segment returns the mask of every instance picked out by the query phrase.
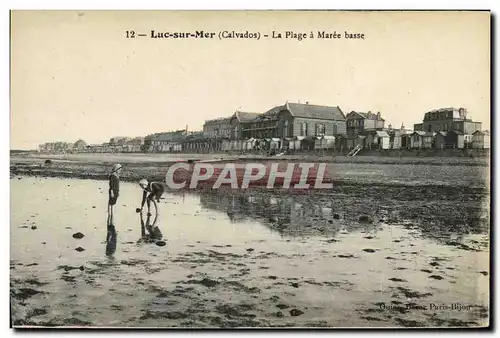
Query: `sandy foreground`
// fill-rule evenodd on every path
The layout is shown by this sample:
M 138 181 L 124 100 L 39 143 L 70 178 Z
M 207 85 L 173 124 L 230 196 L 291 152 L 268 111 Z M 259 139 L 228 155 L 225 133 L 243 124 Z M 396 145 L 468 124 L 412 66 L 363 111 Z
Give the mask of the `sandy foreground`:
M 473 327 L 489 325 L 489 195 L 488 166 L 465 158 L 453 164 L 407 162 L 388 160 L 354 160 L 359 162 L 330 162 L 336 183 L 332 190 L 296 193 L 283 190 L 249 189 L 244 191 L 226 190 L 168 191 L 159 204 L 156 237 L 143 236 L 141 222 L 147 223 L 146 217 L 135 212 L 140 203 L 141 191 L 134 181 L 143 177 L 164 177 L 164 171 L 177 158 L 159 159 L 155 157 L 87 158 L 54 158 L 50 167 L 44 164 L 45 158 L 12 157 L 11 162 L 11 301 L 13 325 L 20 326 L 166 327 Z M 111 162 L 120 161 L 125 166 L 114 231 L 106 227 L 107 171 Z

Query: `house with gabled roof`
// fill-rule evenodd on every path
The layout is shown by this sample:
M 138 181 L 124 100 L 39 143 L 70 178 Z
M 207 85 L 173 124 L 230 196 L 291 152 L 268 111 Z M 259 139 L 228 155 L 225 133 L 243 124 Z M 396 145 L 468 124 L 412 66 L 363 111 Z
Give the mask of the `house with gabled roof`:
M 385 126 L 385 120 L 381 116 L 380 112 L 374 113 L 370 111 L 366 112 L 361 112 L 351 111 L 346 117 L 346 126 L 347 134 L 348 138 L 355 138 L 359 134 L 365 134 L 366 131 L 379 130 L 383 130 Z
M 229 122 L 232 130 L 231 135 L 230 135 L 232 139 L 239 139 L 243 138 L 242 129 L 245 127 L 259 115 L 258 113 L 248 112 L 236 111 L 230 118 Z
M 261 114 L 258 114 L 252 119 L 247 120 L 246 122 L 242 122 L 242 132 L 241 134 L 243 139 L 255 138 L 258 139 L 270 139 L 278 137 L 278 115 L 281 109 L 281 106 L 276 106 L 272 108 Z
M 346 117 L 340 107 L 336 106 L 329 106 L 310 104 L 307 101 L 305 104 L 299 103 L 292 103 L 288 102 L 279 109 L 278 120 L 279 120 L 277 137 L 286 138 L 301 136 L 308 137 L 336 136 L 346 134 Z

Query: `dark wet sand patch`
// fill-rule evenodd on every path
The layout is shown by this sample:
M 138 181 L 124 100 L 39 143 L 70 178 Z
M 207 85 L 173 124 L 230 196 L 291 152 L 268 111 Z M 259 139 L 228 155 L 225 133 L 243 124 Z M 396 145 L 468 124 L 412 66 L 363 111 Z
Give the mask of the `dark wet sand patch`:
M 444 279 L 444 278 L 438 275 L 432 275 L 427 278 L 429 278 L 437 280 L 441 280 Z
M 400 325 L 406 327 L 423 327 L 426 325 L 423 323 L 415 320 L 411 320 L 400 318 L 395 318 L 394 320 Z
M 421 293 L 417 291 L 414 291 L 410 289 L 402 287 L 397 287 L 398 290 L 401 291 L 406 298 L 424 298 L 433 295 L 430 293 Z

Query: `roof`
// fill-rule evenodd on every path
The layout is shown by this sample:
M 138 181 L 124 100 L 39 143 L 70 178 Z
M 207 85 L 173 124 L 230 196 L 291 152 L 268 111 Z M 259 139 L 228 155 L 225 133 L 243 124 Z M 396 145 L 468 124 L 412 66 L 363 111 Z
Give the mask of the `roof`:
M 409 130 L 403 129 L 404 130 L 398 129 L 393 129 L 388 132 L 388 133 L 393 134 L 396 136 L 402 136 L 409 135 L 413 133 L 413 130 Z
M 279 112 L 282 110 L 283 106 L 276 106 L 261 114 L 257 114 L 252 120 L 246 121 L 249 122 L 255 122 L 267 120 L 277 120 Z
M 426 132 L 422 131 L 415 131 L 410 135 L 417 134 L 421 136 L 425 136 Z
M 231 119 L 231 117 L 222 117 L 220 118 L 212 119 L 208 120 L 205 120 L 205 125 L 214 124 L 229 123 L 229 122 Z
M 376 131 L 376 135 L 379 137 L 389 137 L 388 133 L 385 131 Z
M 460 131 L 454 130 L 447 132 L 450 133 L 454 133 L 458 135 L 464 135 L 464 133 Z
M 152 137 L 153 140 L 158 141 L 177 141 L 184 137 L 185 135 L 185 130 L 179 130 L 177 131 L 160 133 L 154 134 Z
M 475 135 L 473 134 L 488 135 L 489 137 L 490 133 L 490 132 L 486 130 L 487 131 L 483 131 L 477 130 L 471 134 Z
M 442 108 L 431 110 L 428 112 L 430 113 L 443 112 L 456 111 L 460 111 L 460 109 L 464 109 L 465 111 L 465 108 L 457 108 L 453 107 L 450 107 L 446 108 Z
M 235 117 L 241 122 L 248 122 L 252 120 L 260 114 L 257 113 L 236 111 L 233 117 Z
M 366 113 L 365 112 L 361 112 L 351 111 L 351 113 L 354 113 L 365 119 L 375 120 L 384 121 L 386 121 L 382 118 L 377 118 L 377 114 L 380 112 L 376 113 L 373 113 L 370 111 Z
M 438 133 L 437 131 L 437 136 L 439 134 L 443 136 L 447 136 L 447 132 L 445 131 L 439 131 Z
M 315 119 L 338 120 L 345 120 L 346 118 L 344 114 L 339 107 L 325 106 L 308 104 L 292 103 L 286 103 L 283 108 L 287 109 L 294 117 L 302 117 Z

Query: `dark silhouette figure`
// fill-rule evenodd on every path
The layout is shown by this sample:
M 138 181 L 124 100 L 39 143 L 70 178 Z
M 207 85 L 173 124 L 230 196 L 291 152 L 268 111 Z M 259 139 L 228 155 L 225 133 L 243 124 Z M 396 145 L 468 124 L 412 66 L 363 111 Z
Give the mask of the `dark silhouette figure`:
M 141 228 L 141 237 L 138 242 L 142 242 L 151 243 L 161 240 L 163 236 L 160 230 L 156 224 L 158 214 L 156 212 L 152 224 L 151 221 L 151 217 L 152 217 L 150 213 L 147 214 L 146 221 L 144 220 L 142 212 L 140 212 Z
M 107 229 L 106 248 L 106 256 L 112 256 L 116 252 L 117 234 L 114 225 L 108 225 Z

